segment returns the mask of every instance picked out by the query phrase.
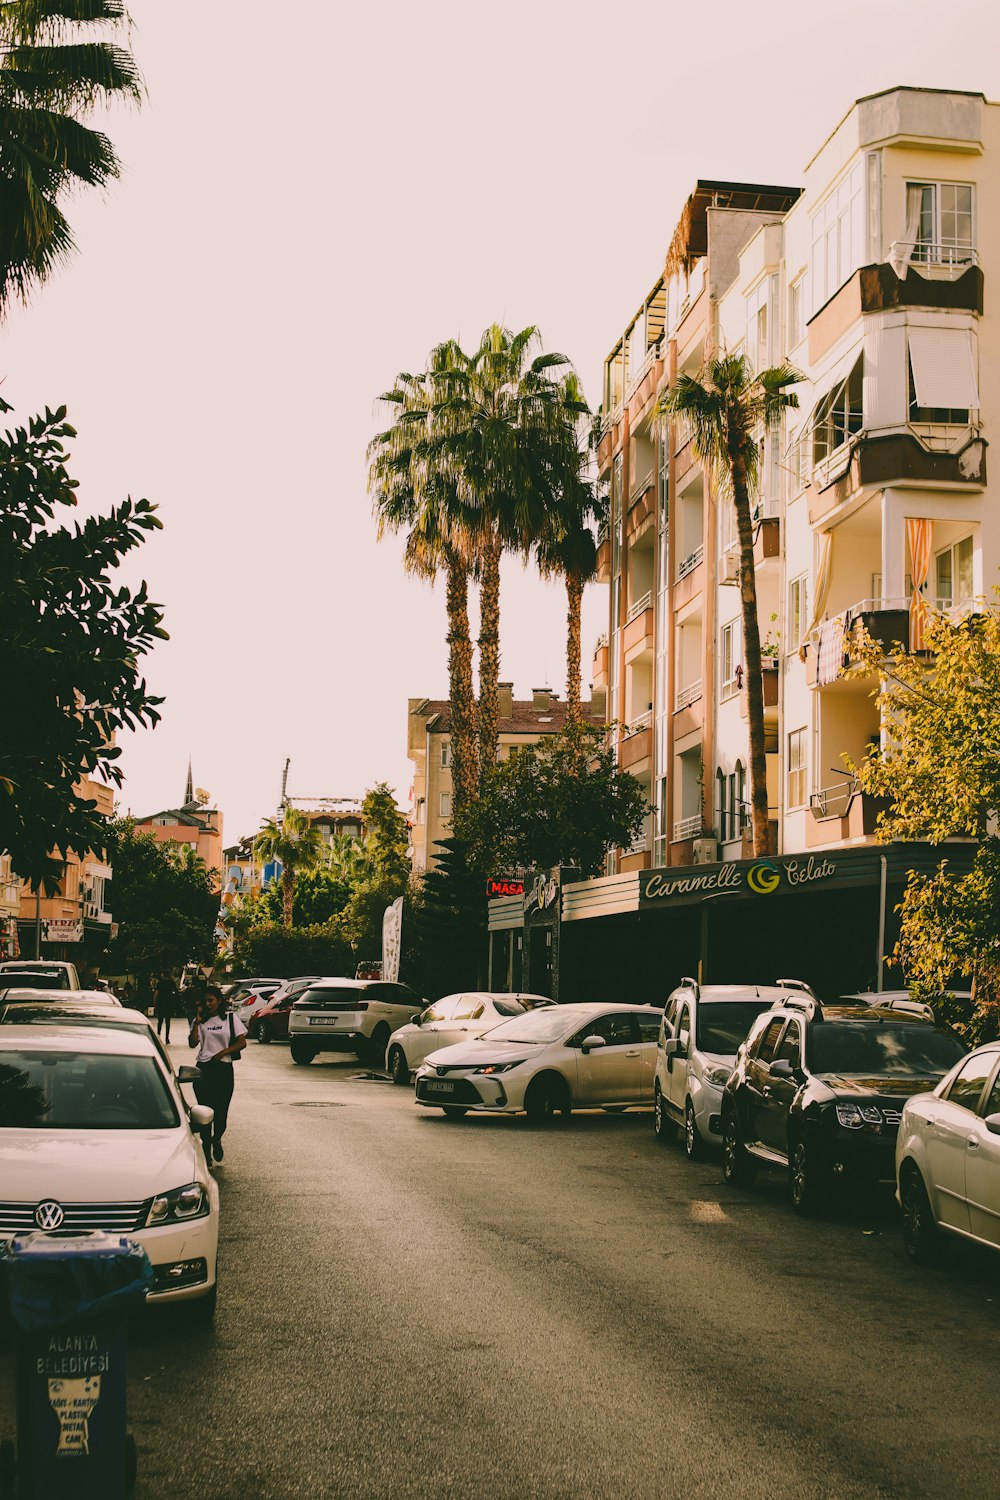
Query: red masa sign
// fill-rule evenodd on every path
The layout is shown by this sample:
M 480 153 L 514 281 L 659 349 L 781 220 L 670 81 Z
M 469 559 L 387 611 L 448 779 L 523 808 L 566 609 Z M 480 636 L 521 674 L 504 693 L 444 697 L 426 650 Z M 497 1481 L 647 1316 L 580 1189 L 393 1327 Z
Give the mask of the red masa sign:
M 500 878 L 487 879 L 487 898 L 523 896 L 525 887 L 524 880 L 519 878 Z

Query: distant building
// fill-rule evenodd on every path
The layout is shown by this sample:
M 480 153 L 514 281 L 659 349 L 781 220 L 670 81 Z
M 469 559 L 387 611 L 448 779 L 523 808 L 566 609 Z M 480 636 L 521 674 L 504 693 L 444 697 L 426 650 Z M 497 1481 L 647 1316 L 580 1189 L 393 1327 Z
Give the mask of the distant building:
M 54 895 L 37 894 L 29 882 L 19 883 L 9 872 L 9 856 L 0 861 L 0 897 L 5 897 L 5 909 L 12 905 L 15 891 L 18 899 L 17 911 L 8 913 L 4 935 L 4 916 L 0 910 L 0 954 L 6 956 L 36 957 L 36 939 L 40 940 L 40 956 L 73 961 L 83 976 L 90 969 L 98 969 L 112 937 L 111 885 L 112 871 L 102 855 L 87 851 L 82 857 L 70 851 L 54 851 L 64 860 L 58 887 Z M 85 779 L 78 785 L 77 792 L 96 803 L 98 815 L 110 820 L 114 810 L 114 791 L 103 782 Z
M 191 766 L 189 762 L 184 801 L 180 807 L 164 810 L 135 819 L 135 826 L 140 831 L 152 834 L 158 842 L 191 848 L 215 875 L 220 885 L 223 883 L 222 814 L 220 810 L 208 806 L 208 793 L 194 789 Z
M 449 700 L 408 699 L 408 755 L 414 766 L 411 814 L 412 869 L 418 874 L 436 866 L 435 846 L 450 833 L 452 806 L 451 710 Z M 531 700 L 514 700 L 512 683 L 499 683 L 500 711 L 497 759 L 506 760 L 519 749 L 566 727 L 567 707 L 550 688 L 533 689 Z M 603 724 L 605 708 L 602 698 L 583 703 L 584 717 Z

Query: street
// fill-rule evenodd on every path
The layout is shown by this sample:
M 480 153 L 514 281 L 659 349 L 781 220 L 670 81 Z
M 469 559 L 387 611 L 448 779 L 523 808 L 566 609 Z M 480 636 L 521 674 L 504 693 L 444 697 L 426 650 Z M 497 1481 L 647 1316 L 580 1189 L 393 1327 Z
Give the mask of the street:
M 916 1497 L 995 1492 L 998 1456 L 995 1383 L 1000 1276 L 996 1260 L 956 1246 L 941 1269 L 920 1272 L 906 1264 L 892 1209 L 842 1214 L 816 1223 L 795 1219 L 779 1178 L 762 1176 L 753 1191 L 725 1189 L 718 1162 L 689 1164 L 678 1146 L 657 1146 L 648 1114 L 587 1113 L 545 1130 L 518 1118 L 453 1121 L 415 1107 L 410 1091 L 358 1076 L 354 1059 L 293 1067 L 285 1045 L 248 1047 L 240 1070 L 223 1165 L 220 1303 L 214 1332 L 197 1333 L 163 1310 L 139 1318 L 131 1346 L 130 1416 L 140 1452 L 137 1500 L 320 1496 L 701 1497 Z M 7 1433 L 13 1427 L 11 1360 L 5 1353 L 0 1384 Z

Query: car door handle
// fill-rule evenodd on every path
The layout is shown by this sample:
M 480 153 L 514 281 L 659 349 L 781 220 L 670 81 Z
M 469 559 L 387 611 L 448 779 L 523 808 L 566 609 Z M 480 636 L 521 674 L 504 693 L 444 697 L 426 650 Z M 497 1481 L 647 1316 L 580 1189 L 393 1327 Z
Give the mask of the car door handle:
M 978 1138 L 974 1136 L 967 1137 L 967 1143 L 970 1149 L 978 1149 L 980 1144 Z
M 640 1053 L 638 1049 L 632 1049 L 626 1051 L 625 1056 L 630 1057 L 639 1057 Z

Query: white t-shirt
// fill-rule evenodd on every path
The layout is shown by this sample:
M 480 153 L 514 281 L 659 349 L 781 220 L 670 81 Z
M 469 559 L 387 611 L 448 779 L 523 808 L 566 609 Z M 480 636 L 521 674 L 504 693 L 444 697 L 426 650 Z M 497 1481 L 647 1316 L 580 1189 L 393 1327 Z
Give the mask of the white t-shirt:
M 215 1058 L 220 1051 L 231 1046 L 233 1041 L 247 1034 L 247 1029 L 241 1020 L 234 1015 L 224 1014 L 206 1018 L 200 1024 L 200 1045 L 196 1061 L 201 1064 Z M 232 1056 L 219 1059 L 223 1064 L 232 1064 Z

